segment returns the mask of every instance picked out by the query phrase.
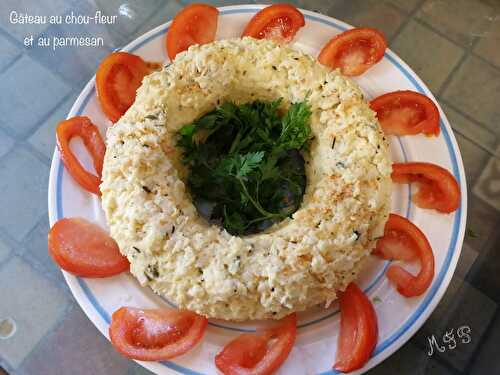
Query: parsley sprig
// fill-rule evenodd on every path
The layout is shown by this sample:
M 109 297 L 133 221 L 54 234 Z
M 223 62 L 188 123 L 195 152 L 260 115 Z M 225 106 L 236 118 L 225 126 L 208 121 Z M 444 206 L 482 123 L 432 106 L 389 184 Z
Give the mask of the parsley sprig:
M 282 99 L 270 102 L 258 101 L 241 105 L 227 102 L 194 122 L 180 128 L 178 146 L 182 148 L 184 162 L 190 166 L 188 185 L 195 204 L 201 215 L 211 222 L 219 223 L 230 233 L 239 235 L 258 232 L 287 217 L 297 210 L 300 205 L 305 188 L 306 180 L 303 159 L 300 152 L 306 145 L 311 136 L 309 122 L 311 115 L 310 107 L 306 101 L 292 104 L 284 115 L 280 115 L 279 107 Z

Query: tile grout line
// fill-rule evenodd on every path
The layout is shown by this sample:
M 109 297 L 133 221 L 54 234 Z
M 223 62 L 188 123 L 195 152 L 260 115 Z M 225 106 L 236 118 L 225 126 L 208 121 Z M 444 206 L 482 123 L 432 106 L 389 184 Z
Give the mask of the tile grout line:
M 131 40 L 130 41 L 130 36 L 136 34 L 143 25 L 144 27 L 145 22 L 136 27 L 130 34 L 128 39 L 129 41 L 124 44 L 124 45 L 120 47 L 120 49 L 139 37 L 140 37 L 140 35 Z M 165 6 L 165 3 L 161 3 L 161 6 L 156 8 L 150 13 L 146 19 L 152 18 L 161 7 Z M 179 2 L 181 1 L 177 1 L 173 0 L 176 2 L 180 5 L 183 5 Z M 151 30 L 160 25 L 155 25 L 157 26 L 153 26 L 153 28 L 149 30 Z M 165 20 L 162 24 L 167 22 L 169 20 Z
M 469 374 L 471 370 L 473 365 L 476 363 L 479 352 L 480 354 L 480 349 L 482 348 L 486 341 L 492 334 L 492 328 L 494 324 L 497 320 L 500 321 L 500 309 L 497 304 L 493 318 L 488 324 L 483 334 L 481 339 L 478 344 L 471 356 L 472 360 L 469 362 L 465 368 L 465 374 Z
M 2 28 L 0 26 L 0 36 L 4 36 L 7 39 L 13 44 L 21 50 L 27 50 L 27 49 L 22 42 L 19 41 L 15 38 L 8 32 Z
M 48 167 L 50 172 L 51 161 L 51 158 L 48 157 L 34 147 L 30 142 L 26 140 L 21 140 L 23 141 L 19 141 L 19 146 L 30 153 L 37 158 L 37 159 Z M 55 136 L 55 131 L 54 133 L 54 138 Z
M 470 55 L 469 51 L 462 49 L 463 53 L 463 54 L 460 59 L 457 63 L 452 69 L 442 84 L 438 91 L 436 95 L 439 97 L 443 97 L 443 94 L 445 91 L 449 86 L 456 74 L 463 65 Z
M 500 160 L 500 155 L 497 155 L 496 152 L 488 147 L 481 144 L 460 131 L 460 130 L 455 128 L 452 126 L 454 132 L 458 133 L 460 135 L 481 149 L 491 155 L 489 155 L 489 156 Z
M 415 18 L 415 22 L 419 23 L 422 26 L 424 26 L 440 36 L 445 39 L 449 42 L 453 44 L 454 46 L 458 47 L 467 51 L 470 51 L 474 43 L 474 39 L 469 45 L 463 45 L 456 41 L 452 39 L 445 33 L 441 31 L 432 25 L 428 23 L 424 20 L 420 18 Z
M 406 19 L 403 21 L 389 41 L 389 45 L 392 45 L 396 39 L 404 29 L 414 17 L 413 17 L 418 11 L 426 0 L 422 0 L 408 13 L 404 12 L 395 5 L 391 3 L 385 3 L 388 5 L 393 7 L 393 9 L 396 9 L 403 14 L 406 14 Z
M 12 61 L 7 64 L 1 71 L 0 69 L 0 74 L 8 73 L 6 72 L 17 62 L 23 57 L 24 53 L 23 51 L 20 51 L 18 55 L 14 57 Z
M 488 132 L 489 132 L 497 141 L 500 136 L 496 135 L 496 134 L 484 124 L 478 120 L 475 119 L 471 116 L 465 112 L 464 112 L 459 108 L 441 96 L 440 95 L 437 99 L 451 108 L 459 114 L 482 129 Z M 496 150 L 493 150 L 483 145 L 482 147 L 484 148 L 494 156 L 500 157 L 498 154 L 497 156 Z
M 64 319 L 68 316 L 70 312 L 75 306 L 75 302 L 74 298 L 71 300 L 69 300 L 62 313 L 59 319 L 50 326 L 46 334 L 40 338 L 40 339 L 32 348 L 26 355 L 22 362 L 19 364 L 18 368 L 21 369 L 26 360 L 30 357 L 30 355 L 42 345 L 44 341 L 54 336 L 56 330 L 62 323 Z M 79 305 L 76 306 L 81 309 Z

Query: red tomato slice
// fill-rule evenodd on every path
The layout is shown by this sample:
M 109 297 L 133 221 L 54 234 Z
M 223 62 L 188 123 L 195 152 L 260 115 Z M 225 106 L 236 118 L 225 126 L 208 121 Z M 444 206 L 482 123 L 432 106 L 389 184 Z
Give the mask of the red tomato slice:
M 354 28 L 337 35 L 328 42 L 319 53 L 318 60 L 320 63 L 334 69 L 339 67 L 343 75 L 350 76 L 356 76 L 360 75 L 382 59 L 387 47 L 387 43 L 383 34 L 377 30 L 369 28 Z
M 191 350 L 203 337 L 208 322 L 206 318 L 191 311 L 166 309 L 150 309 L 146 310 L 130 307 L 123 307 L 113 313 L 109 331 L 111 341 L 116 350 L 128 358 L 146 361 L 156 361 L 165 360 L 179 356 Z
M 303 15 L 295 6 L 288 4 L 274 4 L 263 9 L 254 15 L 247 25 L 242 34 L 242 37 L 247 36 L 259 39 L 272 39 L 281 42 L 288 42 L 292 40 L 299 29 L 305 25 L 305 20 Z
M 438 108 L 432 100 L 426 96 L 416 92 L 410 91 L 397 91 L 382 95 L 374 99 L 370 103 L 370 107 L 377 112 L 378 119 L 385 133 L 389 135 L 396 135 L 400 136 L 407 135 L 413 135 L 421 133 L 428 135 L 439 135 L 440 131 L 439 123 L 440 117 Z
M 281 320 L 277 326 L 265 331 L 256 333 L 242 334 L 225 346 L 223 350 L 215 356 L 215 363 L 218 369 L 225 375 L 269 375 L 278 369 L 287 358 L 292 348 L 296 338 L 296 314 L 293 313 Z
M 421 264 L 421 268 L 417 276 L 414 276 L 398 265 L 394 265 L 390 266 L 387 272 L 387 276 L 396 286 L 399 293 L 406 297 L 411 297 L 418 296 L 424 293 L 432 283 L 434 272 L 434 258 L 432 249 L 424 233 L 415 225 L 405 218 L 396 214 L 390 214 L 389 219 L 385 226 L 385 233 L 389 233 L 389 236 L 399 239 L 403 239 L 403 243 L 412 243 L 413 248 Z M 391 239 L 391 241 L 396 241 L 396 239 Z M 382 242 L 381 247 L 385 246 Z M 384 252 L 384 248 L 380 251 Z
M 144 77 L 153 71 L 159 68 L 159 64 L 145 62 L 141 57 L 124 52 L 114 52 L 107 56 L 99 65 L 96 75 L 96 85 L 99 102 L 103 111 L 108 119 L 114 123 L 122 116 L 135 100 L 137 90 L 141 84 Z
M 112 276 L 128 270 L 129 268 L 129 263 L 126 257 L 122 256 L 116 243 L 101 227 L 84 219 L 78 218 L 65 218 L 56 222 L 49 231 L 48 236 L 48 247 L 49 253 L 56 263 L 64 270 L 75 275 L 84 277 L 99 278 Z
M 337 371 L 349 372 L 363 367 L 370 357 L 376 345 L 378 337 L 378 329 L 377 318 L 372 303 L 353 281 L 340 296 L 341 325 L 336 360 L 334 367 Z
M 172 61 L 177 54 L 188 49 L 191 45 L 211 43 L 214 40 L 217 29 L 219 11 L 215 7 L 205 4 L 191 4 L 182 9 L 174 18 L 170 27 L 167 33 L 166 42 L 166 47 L 168 56 Z
M 387 260 L 415 261 L 418 257 L 418 251 L 416 242 L 404 232 L 392 229 L 390 224 L 386 224 L 384 231 L 384 236 L 378 240 L 375 248 L 373 254 Z
M 435 164 L 422 162 L 411 162 L 409 163 L 397 163 L 393 164 L 392 181 L 398 183 L 407 183 L 416 182 L 419 187 L 418 192 L 412 196 L 412 201 L 419 207 L 433 209 L 445 213 L 450 213 L 454 211 L 459 207 L 461 194 L 459 185 L 453 175 L 445 169 Z
M 100 192 L 99 188 L 105 151 L 105 144 L 96 126 L 92 124 L 88 117 L 82 116 L 77 116 L 59 123 L 56 130 L 57 144 L 63 163 L 70 174 L 81 187 L 90 192 L 100 196 Z M 70 145 L 70 141 L 74 136 L 81 137 L 87 150 L 92 156 L 94 167 L 97 173 L 97 177 L 85 170 L 71 150 Z

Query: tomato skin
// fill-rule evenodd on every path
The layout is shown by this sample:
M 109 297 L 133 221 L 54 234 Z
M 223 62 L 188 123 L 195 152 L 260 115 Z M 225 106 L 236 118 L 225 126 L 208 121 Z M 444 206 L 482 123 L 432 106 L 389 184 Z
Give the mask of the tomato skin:
M 215 7 L 205 4 L 190 4 L 177 13 L 173 20 L 166 37 L 166 48 L 169 59 L 173 61 L 177 54 L 189 48 L 189 46 L 196 44 L 204 44 L 212 42 L 215 38 L 217 28 L 219 11 Z
M 445 169 L 435 164 L 423 162 L 411 162 L 407 163 L 397 163 L 393 164 L 393 170 L 391 176 L 393 182 L 398 183 L 408 183 L 415 182 L 419 185 L 419 189 L 417 193 L 413 195 L 412 200 L 418 207 L 423 208 L 434 209 L 443 213 L 450 213 L 458 209 L 460 205 L 461 194 L 459 185 L 457 181 L 451 173 Z
M 294 5 L 284 4 L 275 4 L 264 8 L 254 15 L 245 28 L 241 36 L 243 37 L 248 36 L 257 39 L 274 39 L 281 42 L 288 42 L 292 40 L 299 29 L 305 25 L 305 20 L 303 15 Z
M 390 224 L 386 224 L 384 230 L 384 234 L 382 238 L 378 239 L 376 246 L 372 254 L 387 260 L 413 261 L 418 259 L 418 251 L 416 242 L 404 232 L 399 230 L 393 229 Z
M 370 108 L 376 112 L 378 119 L 386 135 L 399 135 L 397 136 L 412 135 L 422 133 L 430 136 L 435 135 L 439 135 L 440 131 L 439 123 L 440 119 L 439 111 L 435 103 L 428 97 L 417 92 L 407 90 L 391 92 L 380 96 L 374 99 L 370 103 Z
M 347 372 L 353 371 L 363 367 L 370 357 L 376 345 L 378 337 L 378 327 L 377 318 L 372 303 L 353 281 L 351 282 L 343 293 L 340 294 L 340 298 L 341 324 L 336 361 L 333 367 L 338 371 Z
M 398 265 L 391 265 L 387 272 L 387 276 L 396 286 L 399 293 L 406 297 L 411 297 L 418 296 L 424 293 L 431 284 L 434 276 L 434 255 L 430 244 L 425 235 L 418 227 L 402 216 L 395 214 L 391 214 L 387 222 L 385 228 L 385 232 L 398 232 L 402 235 L 410 239 L 415 244 L 414 249 L 422 267 L 416 277 L 414 276 Z
M 77 276 L 93 278 L 98 278 L 109 277 L 129 270 L 129 263 L 126 257 L 122 256 L 116 243 L 104 230 L 97 225 L 81 218 L 65 218 L 56 222 L 49 231 L 48 236 L 48 249 L 49 253 L 54 260 L 61 268 L 70 273 Z
M 359 76 L 383 58 L 387 45 L 386 39 L 382 33 L 375 29 L 369 28 L 353 28 L 337 35 L 330 40 L 321 50 L 318 59 L 320 63 L 333 69 L 340 68 L 342 74 L 349 76 Z
M 97 127 L 93 124 L 88 117 L 82 116 L 78 116 L 60 122 L 57 127 L 56 132 L 57 144 L 63 163 L 70 174 L 81 187 L 90 192 L 100 196 L 100 192 L 99 188 L 101 177 L 105 151 L 106 147 Z M 92 156 L 94 167 L 97 173 L 97 177 L 85 170 L 71 150 L 70 145 L 70 140 L 76 136 L 81 137 L 87 150 Z
M 185 310 L 159 309 L 140 309 L 132 307 L 122 307 L 113 313 L 109 331 L 111 341 L 116 350 L 128 358 L 146 361 L 157 361 L 170 359 L 184 354 L 190 350 L 201 340 L 204 335 L 208 321 L 207 319 L 193 312 Z
M 136 92 L 145 76 L 159 67 L 157 65 L 145 62 L 141 57 L 125 52 L 115 52 L 108 55 L 99 65 L 96 75 L 96 86 L 99 102 L 106 117 L 114 123 L 118 121 L 135 100 Z
M 215 358 L 215 363 L 218 369 L 225 375 L 270 375 L 279 368 L 288 356 L 294 344 L 296 337 L 296 327 L 297 321 L 295 312 L 278 322 L 278 326 L 262 332 L 243 334 L 230 342 L 219 352 Z M 276 340 L 273 344 L 269 344 L 272 339 Z

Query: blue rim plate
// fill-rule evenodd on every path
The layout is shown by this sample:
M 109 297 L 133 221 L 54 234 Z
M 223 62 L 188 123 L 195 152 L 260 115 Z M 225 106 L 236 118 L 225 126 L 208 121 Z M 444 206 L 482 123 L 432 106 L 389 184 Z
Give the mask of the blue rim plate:
M 441 135 L 433 140 L 423 136 L 391 138 L 391 153 L 395 161 L 427 161 L 442 165 L 450 170 L 459 182 L 462 194 L 461 207 L 453 214 L 443 215 L 416 208 L 410 202 L 411 186 L 397 186 L 393 195 L 393 210 L 407 216 L 425 232 L 434 249 L 436 260 L 436 274 L 430 289 L 421 297 L 409 299 L 402 298 L 383 276 L 389 262 L 373 260 L 360 283 L 369 297 L 381 300 L 375 307 L 379 320 L 380 339 L 372 357 L 365 366 L 353 374 L 361 374 L 383 361 L 407 341 L 420 328 L 439 302 L 451 279 L 460 254 L 466 223 L 467 193 L 463 164 L 457 144 L 445 114 L 441 111 Z M 146 307 L 161 306 L 167 303 L 145 288 L 141 288 L 129 274 L 102 280 L 83 279 L 63 272 L 72 293 L 89 318 L 106 337 L 112 311 L 123 305 Z M 330 367 L 334 361 L 339 323 L 338 308 L 334 305 L 328 309 L 317 309 L 300 315 L 297 343 L 289 357 L 278 373 L 289 374 L 336 374 Z M 98 198 L 81 191 L 64 169 L 58 151 L 55 149 L 50 172 L 48 200 L 50 225 L 64 217 L 83 216 L 106 226 Z M 252 331 L 255 325 L 211 320 L 204 342 L 191 352 L 176 360 L 151 363 L 137 362 L 155 373 L 209 374 L 216 373 L 212 358 L 228 340 L 242 331 Z M 437 101 L 422 81 L 396 54 L 388 49 L 382 61 L 356 80 L 368 98 L 399 89 L 408 89 L 422 93 Z M 315 55 L 328 39 L 352 26 L 333 18 L 302 9 L 306 19 L 306 26 L 300 30 L 293 44 L 296 49 Z M 240 5 L 219 8 L 220 15 L 217 39 L 237 37 L 248 20 L 265 5 Z M 123 50 L 138 54 L 149 60 L 167 60 L 163 48 L 164 35 L 169 26 L 169 22 L 150 31 L 126 46 Z M 95 81 L 93 77 L 77 99 L 68 116 L 87 115 L 104 131 L 110 124 L 103 115 L 96 100 Z M 75 150 L 86 167 L 93 168 L 81 144 L 76 143 Z

